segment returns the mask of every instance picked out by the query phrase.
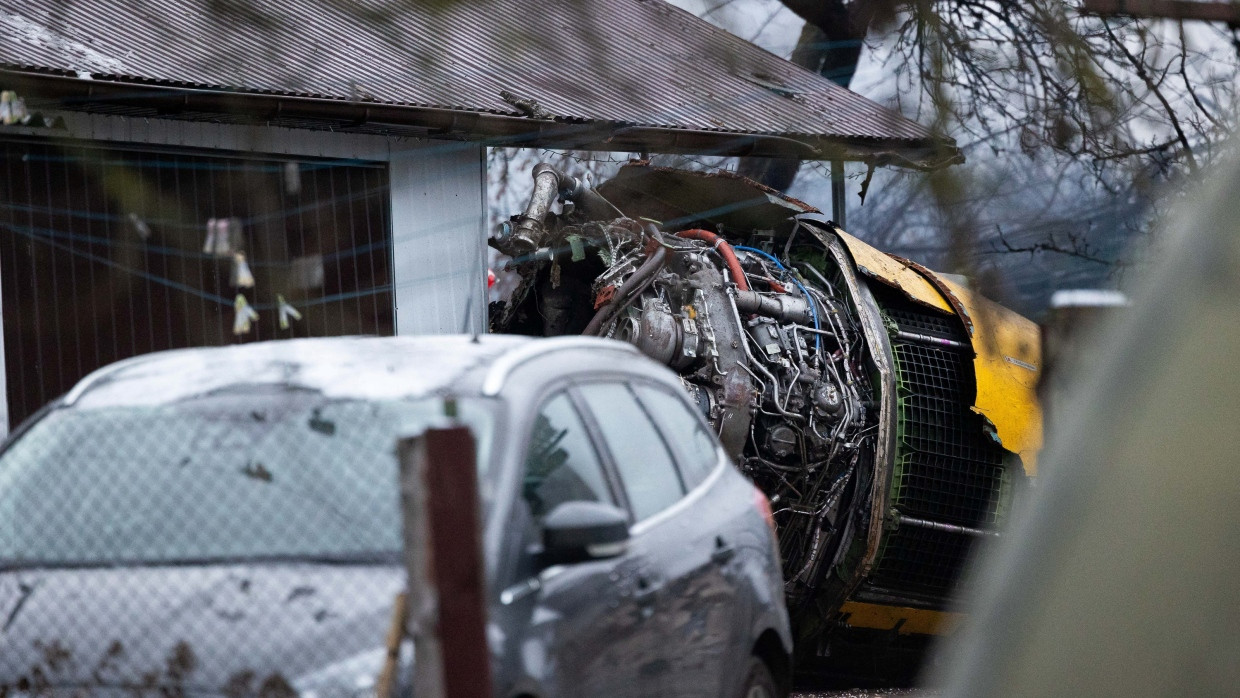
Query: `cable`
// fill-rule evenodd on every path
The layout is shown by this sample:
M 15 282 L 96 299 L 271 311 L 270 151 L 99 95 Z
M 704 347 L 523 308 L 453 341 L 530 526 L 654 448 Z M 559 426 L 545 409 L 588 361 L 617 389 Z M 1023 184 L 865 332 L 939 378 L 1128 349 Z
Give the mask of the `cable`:
M 604 325 L 611 321 L 633 298 L 646 290 L 664 264 L 668 253 L 666 248 L 658 246 L 646 260 L 620 287 L 610 301 L 596 313 L 582 333 L 584 335 L 597 335 Z
M 793 283 L 798 287 L 810 308 L 815 330 L 821 330 L 816 303 L 808 291 L 794 275 L 776 258 L 772 255 L 759 249 L 746 246 L 732 246 L 734 250 L 760 255 L 775 264 L 777 268 L 784 272 Z M 821 355 L 821 338 L 820 334 L 815 334 L 816 351 Z

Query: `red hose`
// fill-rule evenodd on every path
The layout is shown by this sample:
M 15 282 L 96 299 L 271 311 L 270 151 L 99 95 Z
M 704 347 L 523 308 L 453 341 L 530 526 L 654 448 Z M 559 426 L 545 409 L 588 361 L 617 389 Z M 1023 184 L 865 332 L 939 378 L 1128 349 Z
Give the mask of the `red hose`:
M 690 229 L 677 232 L 676 235 L 683 238 L 704 241 L 713 245 L 723 257 L 739 290 L 746 291 L 750 290 L 746 276 L 730 244 L 713 232 L 701 229 Z

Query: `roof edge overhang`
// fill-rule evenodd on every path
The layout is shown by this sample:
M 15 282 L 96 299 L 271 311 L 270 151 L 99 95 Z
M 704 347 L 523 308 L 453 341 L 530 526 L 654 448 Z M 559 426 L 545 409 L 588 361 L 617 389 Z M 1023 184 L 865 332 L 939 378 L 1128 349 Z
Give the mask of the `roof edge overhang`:
M 932 171 L 965 161 L 962 153 L 951 139 L 883 140 L 879 139 L 749 133 L 684 129 L 601 121 L 567 122 L 468 110 L 335 99 L 310 96 L 179 86 L 93 76 L 88 79 L 57 72 L 0 67 L 0 78 L 27 97 L 47 103 L 48 107 L 74 111 L 126 111 L 135 115 L 173 119 L 186 118 L 187 113 L 218 115 L 231 121 L 268 122 L 279 120 L 305 120 L 333 130 L 374 132 L 389 127 L 395 133 L 441 139 L 477 141 L 490 146 L 529 147 L 604 151 L 761 157 L 860 162 Z

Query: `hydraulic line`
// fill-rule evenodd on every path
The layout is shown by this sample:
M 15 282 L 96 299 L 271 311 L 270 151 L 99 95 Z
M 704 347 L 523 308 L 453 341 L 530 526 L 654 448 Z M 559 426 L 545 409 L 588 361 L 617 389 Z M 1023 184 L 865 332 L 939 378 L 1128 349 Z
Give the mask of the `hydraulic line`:
M 733 294 L 729 293 L 728 298 L 733 317 L 742 338 L 740 344 L 753 367 L 758 369 L 771 381 L 773 397 L 773 405 L 780 415 L 790 420 L 797 421 L 807 421 L 803 415 L 789 412 L 781 408 L 780 403 L 779 385 L 775 376 L 764 366 L 763 362 L 759 362 L 750 350 L 745 340 L 753 341 L 752 337 L 745 331 Z M 742 363 L 736 365 L 744 367 Z
M 706 242 L 715 247 L 724 259 L 734 279 L 735 284 L 738 289 L 744 291 L 750 290 L 746 276 L 733 250 L 734 248 L 721 237 L 710 231 L 699 229 L 690 229 L 677 232 L 676 236 L 688 239 L 694 239 Z

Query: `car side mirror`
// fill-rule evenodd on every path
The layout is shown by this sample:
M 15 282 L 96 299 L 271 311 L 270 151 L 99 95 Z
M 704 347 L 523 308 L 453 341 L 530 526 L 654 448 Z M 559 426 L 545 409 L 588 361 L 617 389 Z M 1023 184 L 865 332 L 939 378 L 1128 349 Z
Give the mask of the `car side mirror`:
M 570 501 L 556 506 L 543 520 L 543 556 L 548 564 L 560 564 L 602 559 L 618 556 L 625 551 L 629 537 L 628 517 L 624 511 L 614 506 L 598 502 L 582 501 Z

